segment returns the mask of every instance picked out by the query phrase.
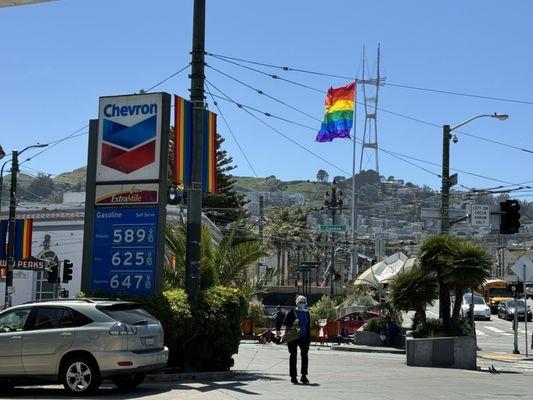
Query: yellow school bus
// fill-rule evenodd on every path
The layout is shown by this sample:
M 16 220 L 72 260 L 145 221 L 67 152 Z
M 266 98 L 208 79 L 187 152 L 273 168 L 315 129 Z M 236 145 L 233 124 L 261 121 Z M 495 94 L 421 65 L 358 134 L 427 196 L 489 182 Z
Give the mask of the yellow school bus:
M 501 301 L 512 298 L 512 293 L 507 290 L 507 283 L 505 280 L 497 279 L 488 279 L 483 285 L 483 296 L 487 304 L 490 308 L 492 313 L 495 314 L 497 311 L 498 306 Z

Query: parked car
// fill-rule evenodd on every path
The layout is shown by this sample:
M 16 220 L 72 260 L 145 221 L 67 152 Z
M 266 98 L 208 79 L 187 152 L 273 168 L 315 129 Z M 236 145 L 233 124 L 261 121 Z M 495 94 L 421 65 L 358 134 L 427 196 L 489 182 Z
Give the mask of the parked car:
M 62 301 L 56 300 L 30 303 L 10 308 L 0 313 L 0 380 L 3 387 L 14 386 L 18 384 L 31 384 L 45 381 L 62 383 L 67 392 L 78 395 L 93 392 L 98 388 L 102 379 L 109 379 L 121 389 L 131 389 L 141 384 L 147 372 L 159 369 L 165 366 L 168 360 L 168 349 L 164 345 L 164 332 L 159 321 L 135 303 L 111 300 L 71 299 Z
M 487 305 L 483 297 L 476 295 L 473 296 L 474 308 L 474 319 L 480 319 L 491 320 L 491 309 Z M 468 293 L 463 296 L 463 299 L 461 305 L 461 316 L 467 317 L 472 301 L 472 293 Z
M 384 319 L 386 317 L 376 312 L 358 312 L 353 312 L 341 317 L 336 320 L 339 331 L 337 335 L 343 332 L 346 328 L 349 335 L 353 335 L 355 331 L 356 331 L 363 325 L 371 318 L 378 317 Z M 330 336 L 333 336 L 330 331 Z
M 504 319 L 509 320 L 513 320 L 517 308 L 518 310 L 518 320 L 524 320 L 526 311 L 526 305 L 523 299 L 517 299 L 515 304 L 515 300 L 508 300 L 501 303 L 504 303 L 499 311 L 499 316 Z M 527 320 L 532 322 L 533 316 L 532 312 L 529 306 L 527 307 Z

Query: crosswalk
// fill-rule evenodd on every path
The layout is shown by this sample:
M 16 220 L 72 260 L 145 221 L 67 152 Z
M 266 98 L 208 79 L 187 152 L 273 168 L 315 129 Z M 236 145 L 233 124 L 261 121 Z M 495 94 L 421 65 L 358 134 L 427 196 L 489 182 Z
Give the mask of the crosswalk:
M 511 327 L 510 329 L 506 331 L 492 326 L 481 326 L 477 325 L 476 328 L 476 335 L 479 336 L 488 336 L 486 335 L 495 336 L 511 336 L 515 333 L 514 332 Z M 525 330 L 521 328 L 518 329 L 519 334 L 524 334 Z M 532 329 L 528 329 L 528 333 L 532 331 Z

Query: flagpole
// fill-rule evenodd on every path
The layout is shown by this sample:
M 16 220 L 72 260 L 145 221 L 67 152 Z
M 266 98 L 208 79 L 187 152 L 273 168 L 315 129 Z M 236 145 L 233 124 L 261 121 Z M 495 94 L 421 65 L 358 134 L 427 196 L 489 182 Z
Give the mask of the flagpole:
M 353 153 L 352 174 L 351 213 L 351 278 L 353 279 L 359 274 L 358 261 L 358 250 L 355 242 L 356 238 L 356 222 L 356 195 L 355 188 L 356 154 L 356 105 L 357 83 L 357 76 L 355 80 L 354 97 L 353 126 L 353 135 L 352 139 L 353 143 Z

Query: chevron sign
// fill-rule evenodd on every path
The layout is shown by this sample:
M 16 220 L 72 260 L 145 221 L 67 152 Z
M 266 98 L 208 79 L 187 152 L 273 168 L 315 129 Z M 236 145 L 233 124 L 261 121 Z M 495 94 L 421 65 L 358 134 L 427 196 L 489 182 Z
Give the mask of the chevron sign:
M 100 99 L 99 138 L 98 145 L 97 181 L 112 181 L 158 179 L 159 175 L 161 108 L 161 94 L 143 94 L 130 96 L 104 97 Z

